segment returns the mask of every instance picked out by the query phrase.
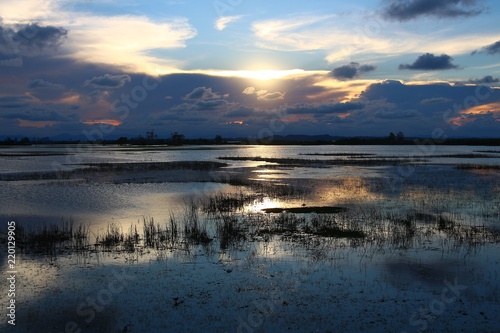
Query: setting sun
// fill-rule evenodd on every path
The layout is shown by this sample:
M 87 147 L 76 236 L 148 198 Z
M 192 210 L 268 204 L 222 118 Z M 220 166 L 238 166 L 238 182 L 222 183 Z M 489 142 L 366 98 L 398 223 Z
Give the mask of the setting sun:
M 306 75 L 310 75 L 312 73 L 309 71 L 307 72 L 301 69 L 281 70 L 264 69 L 260 70 L 219 70 L 199 71 L 202 73 L 218 76 L 227 77 L 238 77 L 254 79 L 261 80 L 266 81 L 264 80 L 281 79 L 290 76 Z

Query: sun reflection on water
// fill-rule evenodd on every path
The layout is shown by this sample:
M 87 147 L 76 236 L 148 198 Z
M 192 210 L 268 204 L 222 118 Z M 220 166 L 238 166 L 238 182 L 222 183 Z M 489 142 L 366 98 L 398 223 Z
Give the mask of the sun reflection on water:
M 254 202 L 246 207 L 245 211 L 246 210 L 250 212 L 261 212 L 265 209 L 270 208 L 282 207 L 286 207 L 291 204 L 281 200 L 268 197 L 265 197 L 260 200 Z

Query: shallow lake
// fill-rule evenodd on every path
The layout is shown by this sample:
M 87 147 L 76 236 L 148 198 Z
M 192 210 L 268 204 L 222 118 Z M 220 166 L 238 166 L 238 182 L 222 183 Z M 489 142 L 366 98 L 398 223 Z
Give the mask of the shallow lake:
M 435 186 L 442 182 L 443 187 L 466 188 L 474 187 L 475 177 L 471 172 L 463 172 L 458 183 L 456 178 L 448 179 L 447 175 L 457 172 L 453 167 L 459 164 L 473 163 L 477 164 L 500 165 L 500 153 L 480 153 L 484 151 L 495 151 L 490 147 L 449 146 L 231 146 L 146 147 L 110 147 L 94 145 L 49 146 L 0 148 L 0 174 L 15 174 L 77 169 L 88 163 L 138 163 L 184 161 L 220 161 L 218 157 L 252 157 L 286 159 L 311 159 L 319 160 L 344 159 L 357 154 L 366 158 L 392 158 L 412 156 L 423 160 L 415 164 L 430 165 L 423 167 L 409 167 L 385 165 L 339 165 L 324 167 L 297 166 L 276 168 L 276 163 L 250 160 L 229 160 L 226 171 L 229 175 L 233 170 L 244 168 L 252 173 L 255 179 L 270 181 L 293 179 L 337 180 L 343 184 L 324 184 L 309 197 L 304 197 L 304 201 L 311 205 L 318 204 L 327 205 L 351 201 L 356 202 L 382 201 L 388 198 L 384 193 L 367 192 L 361 184 L 365 179 L 381 178 L 388 182 L 395 179 L 398 189 L 401 183 L 419 178 Z M 180 182 L 155 180 L 136 182 L 133 178 L 119 183 L 96 177 L 95 181 L 28 180 L 12 181 L 0 181 L 0 218 L 31 222 L 52 222 L 70 218 L 79 223 L 103 224 L 113 220 L 125 224 L 135 223 L 143 217 L 164 218 L 172 211 L 178 213 L 184 201 L 192 196 L 220 191 L 238 191 L 229 185 L 206 181 L 211 179 L 184 179 Z M 493 174 L 488 189 L 498 181 L 498 174 Z M 459 156 L 487 154 L 488 158 Z M 477 193 L 484 189 L 478 188 L 472 192 Z M 487 194 L 499 194 L 490 190 Z M 268 201 L 267 206 L 275 204 Z
M 88 226 L 93 236 L 85 251 L 64 244 L 56 258 L 25 253 L 19 256 L 20 292 L 18 296 L 19 320 L 26 331 L 49 323 L 55 332 L 63 331 L 68 321 L 87 328 L 85 318 L 76 309 L 93 295 L 113 296 L 89 323 L 89 331 L 114 332 L 185 331 L 335 331 L 411 332 L 428 331 L 471 331 L 479 327 L 489 332 L 499 331 L 500 301 L 499 277 L 500 237 L 500 152 L 497 147 L 443 146 L 233 146 L 137 147 L 76 145 L 0 148 L 0 220 L 13 220 L 31 230 L 63 221 Z M 119 270 L 123 276 L 133 276 L 122 292 L 111 295 L 107 287 Z M 107 246 L 115 232 L 124 233 L 137 225 L 138 239 L 126 238 Z M 154 233 L 150 245 L 146 244 L 148 225 Z M 0 301 L 6 303 L 6 293 L 1 294 Z

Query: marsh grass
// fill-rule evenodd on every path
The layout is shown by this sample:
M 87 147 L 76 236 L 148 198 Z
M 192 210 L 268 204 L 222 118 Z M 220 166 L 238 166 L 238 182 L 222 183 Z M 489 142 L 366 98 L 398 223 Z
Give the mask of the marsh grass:
M 263 195 L 273 198 L 287 199 L 300 198 L 305 196 L 312 190 L 306 187 L 283 183 L 276 182 L 272 182 L 254 181 L 249 186 L 252 190 Z
M 103 235 L 96 235 L 96 245 L 102 246 L 105 250 L 109 251 L 115 248 L 115 249 L 124 242 L 125 236 L 120 226 L 116 222 L 112 222 L 107 225 L 106 230 Z
M 183 220 L 185 236 L 187 241 L 192 244 L 197 245 L 201 245 L 206 246 L 214 240 L 209 236 L 206 223 L 202 223 L 199 221 L 198 212 L 199 208 L 195 201 L 191 200 L 188 204 L 185 204 Z
M 289 213 L 281 212 L 281 213 L 271 217 L 270 226 L 270 231 L 278 233 L 294 233 L 298 231 L 300 227 L 305 225 L 306 221 L 305 217 L 300 217 L 293 213 Z
M 231 214 L 221 214 L 217 220 L 216 225 L 216 229 L 217 237 L 219 241 L 220 249 L 224 251 L 230 248 L 238 247 L 239 244 L 247 239 L 247 234 L 246 229 L 241 222 L 239 218 Z
M 234 212 L 238 212 L 243 210 L 247 206 L 259 200 L 262 200 L 262 195 L 244 193 L 242 190 L 238 193 L 218 193 L 214 195 L 208 196 L 202 199 L 201 203 L 203 213 L 212 214 Z
M 201 228 L 197 223 L 195 223 L 185 227 L 185 233 L 187 240 L 190 244 L 199 245 L 207 245 L 212 242 L 213 239 L 210 237 L 206 229 Z
M 161 225 L 160 223 L 155 223 L 155 221 L 152 217 L 148 219 L 143 218 L 143 239 L 142 237 L 143 246 L 149 248 L 153 248 L 158 250 L 175 248 L 179 243 L 179 221 L 175 217 L 173 213 L 170 213 L 169 219 L 165 225 Z M 138 236 L 135 240 L 135 244 L 140 243 L 141 240 Z
M 204 170 L 208 171 L 228 166 L 226 163 L 207 161 L 175 161 L 171 162 L 152 162 L 120 163 L 100 163 L 78 164 L 101 172 L 112 171 L 126 172 L 135 171 L 148 171 L 157 170 L 161 171 L 170 170 Z
M 452 220 L 448 218 L 441 215 L 438 220 L 438 230 L 442 231 L 443 230 L 449 230 L 453 228 L 455 224 Z
M 73 249 L 75 246 L 74 239 L 75 235 L 80 238 L 79 234 L 73 234 L 73 222 L 71 219 L 68 221 L 62 221 L 59 223 L 53 223 L 49 224 L 45 223 L 37 227 L 26 228 L 22 224 L 17 223 L 16 228 L 15 243 L 20 253 L 31 254 L 29 253 L 42 254 L 55 258 L 57 254 L 65 249 Z
M 139 234 L 137 230 L 137 226 L 130 225 L 129 232 L 125 235 L 123 243 L 123 248 L 125 252 L 131 253 L 135 252 L 136 248 L 136 247 L 139 243 Z
M 261 211 L 246 210 L 245 207 L 263 198 L 262 194 L 242 193 L 219 193 L 185 201 L 183 213 L 178 219 L 172 214 L 161 224 L 151 217 L 142 219 L 142 234 L 133 224 L 125 232 L 118 224 L 111 222 L 95 236 L 94 251 L 121 252 L 136 255 L 146 249 L 152 249 L 165 256 L 164 250 L 189 253 L 199 253 L 192 250 L 198 246 L 208 254 L 218 248 L 221 252 L 244 248 L 248 242 L 262 242 L 269 245 L 274 240 L 290 244 L 295 244 L 308 251 L 317 251 L 317 258 L 342 246 L 370 246 L 377 249 L 417 249 L 428 244 L 443 244 L 453 249 L 464 247 L 469 249 L 492 243 L 500 243 L 500 229 L 485 225 L 468 223 L 462 214 L 453 211 L 459 209 L 475 210 L 480 222 L 486 215 L 493 219 L 499 215 L 490 215 L 493 207 L 468 200 L 466 205 L 445 201 L 445 197 L 459 195 L 451 192 L 440 194 L 427 191 L 425 198 L 410 193 L 406 199 L 411 200 L 412 204 L 407 204 L 406 208 L 362 205 L 345 207 L 329 206 L 319 206 L 265 209 Z M 19 246 L 26 252 L 35 252 L 54 256 L 61 252 L 87 252 L 93 250 L 89 243 L 89 227 L 83 224 L 74 229 L 72 220 L 58 224 L 45 225 L 27 230 L 18 225 Z M 433 213 L 447 211 L 453 213 Z
M 302 207 L 280 208 L 266 208 L 261 210 L 267 213 L 279 213 L 286 212 L 298 214 L 300 213 L 303 214 L 311 213 L 322 214 L 331 214 L 343 212 L 347 211 L 347 208 L 343 207 L 320 206 L 312 206 L 310 207 Z
M 358 225 L 354 223 L 354 220 L 349 220 L 349 223 L 339 223 L 335 216 L 330 213 L 327 215 L 317 213 L 312 215 L 310 223 L 306 228 L 304 232 L 318 236 L 326 237 L 339 238 L 363 238 L 366 236 L 364 232 Z M 343 211 L 347 211 L 345 210 L 341 210 L 337 212 Z
M 74 250 L 78 252 L 82 252 L 86 251 L 89 247 L 90 231 L 89 226 L 84 224 L 80 224 L 73 234 L 72 241 L 73 239 L 73 246 Z
M 412 216 L 408 215 L 403 218 L 396 218 L 391 220 L 389 233 L 390 239 L 391 244 L 397 248 L 407 249 L 411 247 L 414 241 L 417 234 L 417 230 L 416 219 Z

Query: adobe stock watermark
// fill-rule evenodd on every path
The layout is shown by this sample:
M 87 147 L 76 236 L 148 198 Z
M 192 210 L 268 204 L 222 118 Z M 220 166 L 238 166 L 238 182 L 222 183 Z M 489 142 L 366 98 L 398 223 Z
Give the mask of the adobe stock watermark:
M 443 121 L 449 124 L 456 117 L 460 115 L 460 112 L 480 105 L 491 97 L 493 90 L 490 86 L 477 85 L 474 93 L 464 98 L 462 104 L 455 104 L 444 112 L 442 117 Z M 448 137 L 444 129 L 437 127 L 432 130 L 430 139 L 416 140 L 416 146 L 409 155 L 409 158 L 423 158 L 432 156 L 436 149 L 436 145 L 445 143 Z M 394 177 L 386 177 L 386 181 L 393 192 L 396 189 L 396 185 L 402 183 L 414 174 L 416 167 L 410 164 L 398 166 L 397 173 Z M 455 126 L 450 128 L 455 131 L 459 126 Z
M 448 306 L 456 301 L 463 291 L 468 288 L 466 285 L 459 285 L 456 276 L 453 283 L 447 280 L 444 280 L 445 287 L 442 290 L 439 298 L 434 299 L 429 303 L 427 307 L 422 307 L 417 311 L 413 312 L 407 322 L 416 329 L 416 332 L 424 332 L 428 329 L 430 324 L 436 320 L 441 315 L 442 315 Z M 407 331 L 401 331 L 401 333 L 410 333 Z
M 118 116 L 119 120 L 123 122 L 125 120 L 129 117 L 131 108 L 133 110 L 137 108 L 141 102 L 143 102 L 148 96 L 148 92 L 149 92 L 157 88 L 163 79 L 159 76 L 155 78 L 155 82 L 151 83 L 149 76 L 145 76 L 142 81 L 142 84 L 136 86 L 131 89 L 130 94 L 122 94 L 120 98 L 115 99 L 112 103 L 111 111 Z M 99 124 L 97 129 L 87 130 L 82 130 L 82 134 L 91 142 L 101 140 L 103 139 L 105 135 L 110 134 L 115 130 L 115 126 L 103 123 Z
M 14 30 L 7 28 L 2 29 L 2 39 L 7 42 L 8 46 L 7 51 L 8 51 L 7 55 L 12 57 L 0 61 L 0 65 L 8 67 L 23 67 L 23 54 L 21 50 L 22 45 L 29 45 L 31 40 L 35 39 L 39 33 L 39 28 L 37 24 L 28 24 L 23 28 L 16 32 Z
M 219 17 L 222 17 L 234 11 L 236 7 L 240 6 L 244 1 L 245 0 L 214 0 L 212 3 L 214 9 Z
M 252 304 L 254 308 L 244 317 L 239 316 L 237 319 L 237 333 L 251 333 L 260 331 L 266 320 L 279 311 L 278 307 L 279 305 L 283 306 L 286 298 L 285 292 L 281 290 L 267 294 L 267 300 L 257 301 L 259 300 L 254 300 Z M 288 293 L 292 293 L 298 289 L 301 284 L 298 278 L 293 278 L 291 287 L 286 289 Z
M 118 118 L 121 122 L 125 121 L 129 116 L 131 111 L 137 108 L 143 102 L 148 98 L 148 92 L 155 90 L 163 80 L 159 75 L 157 76 L 144 76 L 141 83 L 133 87 L 128 94 L 123 93 L 120 97 L 115 99 L 111 104 L 111 109 L 112 113 L 116 114 Z M 57 162 L 52 162 L 52 169 L 58 172 L 72 170 L 67 164 L 78 164 L 82 162 L 82 153 L 89 153 L 94 150 L 94 146 L 95 142 L 105 139 L 105 135 L 109 135 L 115 131 L 116 127 L 109 124 L 100 123 L 97 127 L 89 130 L 85 129 L 81 132 L 88 141 L 78 143 L 76 147 L 66 147 L 67 155 L 64 164 Z
M 2 29 L 2 36 L 4 41 L 6 41 L 8 45 L 8 49 L 11 53 L 6 55 L 11 56 L 11 58 L 0 60 L 0 66 L 11 67 L 23 67 L 23 53 L 21 49 L 21 45 L 27 45 L 39 35 L 40 31 L 38 21 L 33 23 L 27 24 L 21 29 L 16 32 L 8 27 Z M 41 19 L 41 18 L 54 15 L 51 9 L 41 6 L 37 9 L 43 11 L 42 15 L 38 16 L 37 20 Z M 49 3 L 51 8 L 58 6 L 64 2 L 61 0 L 55 0 Z M 0 15 L 0 26 L 2 22 Z
M 287 124 L 284 120 L 287 115 L 286 109 L 280 109 L 273 112 L 270 120 L 269 121 L 269 125 L 260 129 L 258 133 L 257 137 L 249 136 L 249 139 L 256 141 L 261 144 L 268 144 L 272 142 L 275 135 L 284 131 L 287 125 Z
M 120 272 L 113 268 L 112 272 L 114 279 L 108 282 L 107 286 L 101 289 L 93 296 L 89 296 L 83 301 L 78 304 L 75 310 L 78 319 L 66 322 L 64 328 L 64 332 L 60 333 L 80 333 L 83 331 L 81 327 L 90 325 L 98 315 L 101 312 L 114 301 L 115 296 L 123 292 L 125 288 L 131 281 L 135 280 L 135 276 L 126 274 L 124 271 Z
M 275 135 L 284 131 L 287 125 L 284 119 L 287 115 L 286 109 L 278 109 L 273 112 L 270 118 L 267 126 L 262 128 L 258 131 L 257 136 L 248 135 L 248 140 L 251 142 L 256 142 L 259 144 L 270 144 L 273 140 Z M 216 171 L 212 170 L 209 172 L 209 176 L 212 182 L 221 183 L 231 183 L 231 174 L 228 170 L 224 169 L 225 170 L 218 170 Z M 209 193 L 212 191 L 208 182 L 204 188 L 204 193 Z

